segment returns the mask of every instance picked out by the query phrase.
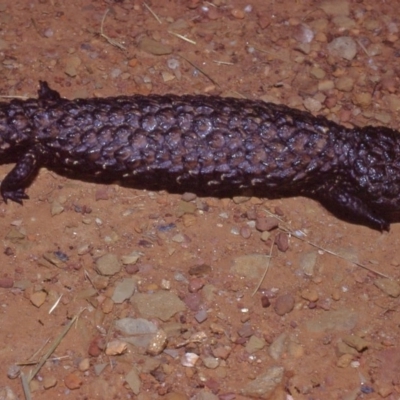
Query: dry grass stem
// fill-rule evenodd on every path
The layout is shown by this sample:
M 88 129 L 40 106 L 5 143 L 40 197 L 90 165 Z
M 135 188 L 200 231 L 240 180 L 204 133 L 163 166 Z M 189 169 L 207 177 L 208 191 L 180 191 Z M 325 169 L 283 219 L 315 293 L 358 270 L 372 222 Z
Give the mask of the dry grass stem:
M 143 4 L 153 16 L 157 21 L 160 24 L 162 24 L 162 21 L 161 20 L 152 9 L 151 9 L 149 5 L 147 5 L 144 1 Z
M 50 314 L 55 310 L 61 300 L 63 296 L 62 293 L 51 308 L 50 307 L 49 314 Z
M 278 219 L 281 224 L 279 225 L 279 229 L 308 244 L 324 252 L 344 260 L 357 266 L 374 273 L 380 276 L 389 279 L 393 279 L 385 274 L 356 261 L 354 261 L 335 252 L 329 249 L 323 247 L 307 239 L 302 236 L 307 236 L 302 230 L 293 231 L 280 217 L 266 209 L 264 211 L 270 215 Z
M 255 288 L 251 296 L 254 296 L 257 292 L 261 286 L 264 280 L 269 269 L 272 256 L 272 252 L 274 244 L 274 242 L 272 242 L 270 248 L 270 250 L 268 256 L 268 261 L 263 274 L 259 281 L 258 285 Z
M 220 87 L 220 85 L 204 71 L 192 62 L 185 57 L 179 54 L 179 58 L 180 57 L 186 61 L 195 68 L 208 79 L 214 84 Z
M 61 342 L 72 326 L 77 320 L 82 312 L 83 312 L 83 310 L 78 313 L 78 314 L 74 316 L 58 337 L 52 343 L 47 351 L 43 356 L 38 364 L 30 373 L 28 377 L 28 382 L 30 382 L 36 375 L 51 355 Z
M 120 43 L 112 39 L 105 34 L 103 28 L 106 16 L 110 10 L 111 9 L 107 9 L 106 12 L 105 12 L 101 22 L 100 35 L 102 37 L 109 43 L 112 45 L 121 49 L 124 50 L 127 48 Z
M 172 31 L 168 31 L 168 33 L 177 37 L 185 41 L 195 45 L 197 44 L 196 42 L 180 34 L 176 33 Z

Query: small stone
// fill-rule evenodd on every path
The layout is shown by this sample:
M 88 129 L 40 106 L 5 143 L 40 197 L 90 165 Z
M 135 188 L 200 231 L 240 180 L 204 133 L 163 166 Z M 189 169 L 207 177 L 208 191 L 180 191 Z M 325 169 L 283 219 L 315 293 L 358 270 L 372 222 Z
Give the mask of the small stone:
M 183 201 L 188 202 L 195 200 L 197 197 L 197 195 L 193 193 L 187 192 L 186 192 L 181 196 L 183 197 L 181 197 Z
M 245 15 L 244 11 L 243 11 L 239 9 L 236 8 L 232 9 L 231 13 L 234 18 L 239 19 L 244 19 Z
M 88 370 L 89 370 L 90 366 L 90 359 L 88 358 L 83 358 L 79 363 L 78 367 L 80 371 L 84 372 Z
M 47 295 L 44 291 L 39 291 L 34 293 L 30 296 L 30 300 L 32 304 L 38 308 L 42 306 L 46 299 Z
M 111 276 L 116 274 L 121 271 L 122 266 L 118 259 L 118 258 L 115 254 L 107 253 L 101 257 L 96 260 L 96 269 L 99 274 L 105 276 Z
M 278 250 L 282 251 L 280 252 L 285 252 L 288 250 L 289 246 L 289 241 L 288 236 L 287 234 L 283 232 L 279 232 L 276 236 L 275 239 L 275 243 L 277 246 Z
M 390 296 L 396 298 L 400 296 L 400 285 L 396 282 L 393 280 L 386 278 L 379 278 L 374 281 L 374 285 L 380 289 L 381 291 Z
M 261 304 L 263 308 L 268 308 L 271 304 L 271 303 L 268 296 L 263 295 L 261 298 Z
M 264 339 L 258 337 L 253 335 L 254 336 L 251 336 L 245 347 L 246 351 L 250 354 L 251 354 L 263 349 L 266 345 L 266 343 Z
M 275 313 L 281 316 L 285 315 L 293 310 L 295 304 L 295 300 L 293 296 L 289 293 L 287 294 L 281 295 L 277 297 L 274 306 Z
M 197 354 L 188 352 L 183 355 L 181 359 L 181 364 L 186 367 L 194 367 L 194 366 L 199 358 L 199 357 Z
M 121 259 L 122 264 L 127 265 L 135 264 L 139 259 L 141 255 L 141 253 L 137 251 L 134 251 L 128 255 L 122 256 Z
M 139 49 L 144 51 L 150 54 L 157 55 L 164 55 L 171 54 L 173 50 L 172 47 L 169 46 L 156 41 L 148 37 L 143 37 L 141 41 L 139 42 L 138 47 Z
M 7 288 L 12 288 L 14 284 L 14 280 L 11 278 L 3 277 L 5 278 L 0 278 L 0 288 L 9 289 Z
M 356 349 L 358 352 L 362 352 L 364 350 L 368 348 L 369 344 L 366 340 L 356 335 L 345 335 L 347 336 L 343 337 L 343 341 L 349 346 Z
M 136 396 L 140 393 L 141 381 L 140 377 L 136 369 L 134 367 L 125 377 L 125 381 L 126 381 L 129 387 Z
M 212 270 L 211 271 L 211 266 L 207 264 L 201 264 L 199 265 L 193 266 L 189 268 L 189 274 L 193 276 L 200 277 L 210 274 Z
M 20 376 L 21 371 L 21 367 L 17 365 L 14 364 L 9 367 L 7 371 L 7 377 L 10 379 L 15 379 Z M 1 400 L 1 395 L 0 398 Z
M 106 349 L 105 351 L 106 355 L 113 356 L 122 354 L 126 351 L 127 347 L 127 343 L 119 340 L 114 340 L 112 341 L 107 343 Z
M 301 296 L 302 298 L 311 302 L 315 302 L 318 301 L 319 297 L 318 292 L 314 289 L 305 289 L 301 292 Z
M 205 283 L 204 279 L 195 277 L 195 278 L 190 279 L 188 289 L 189 292 L 192 293 L 198 292 L 205 284 Z
M 349 366 L 353 359 L 353 356 L 350 354 L 343 354 L 338 360 L 336 365 L 340 368 L 345 368 Z
M 225 360 L 228 358 L 232 350 L 232 348 L 231 347 L 226 345 L 225 346 L 221 346 L 221 345 L 211 350 L 214 357 Z
M 209 369 L 214 369 L 218 367 L 219 365 L 219 360 L 216 358 L 209 356 L 202 358 L 202 361 L 205 367 Z
M 332 40 L 327 46 L 328 51 L 332 56 L 337 57 L 341 57 L 345 59 L 350 61 L 356 56 L 357 52 L 357 45 L 354 39 L 350 37 L 346 36 L 341 36 L 343 37 L 338 37 Z
M 67 388 L 71 390 L 79 389 L 83 383 L 83 381 L 81 377 L 75 372 L 73 372 L 69 374 L 64 378 L 64 383 Z
M 147 353 L 153 356 L 159 355 L 165 348 L 167 344 L 167 340 L 168 340 L 166 332 L 162 329 L 158 329 L 157 331 L 152 337 L 147 347 Z
M 342 76 L 336 81 L 335 85 L 337 90 L 344 92 L 350 92 L 353 90 L 354 84 L 354 79 L 348 76 Z
M 207 312 L 206 310 L 199 310 L 195 315 L 194 317 L 198 323 L 203 323 L 207 318 L 208 317 Z
M 57 384 L 57 380 L 55 376 L 46 376 L 43 381 L 43 385 L 44 389 L 49 389 L 56 386 Z
M 64 70 L 65 74 L 71 77 L 75 77 L 77 74 L 78 73 L 77 70 L 81 64 L 81 59 L 77 56 L 71 56 L 67 58 L 65 62 L 65 68 Z
M 275 366 L 266 370 L 266 371 L 244 386 L 244 388 L 240 390 L 240 393 L 245 396 L 260 399 L 272 399 L 271 396 L 276 394 L 279 386 L 281 386 L 284 374 L 284 368 Z M 282 395 L 274 398 L 278 399 L 282 399 L 286 397 L 282 392 Z
M 64 210 L 64 207 L 57 201 L 53 201 L 52 205 L 51 206 L 51 215 L 53 216 L 61 214 Z
M 245 239 L 246 239 L 250 238 L 251 234 L 251 231 L 249 227 L 243 227 L 241 228 L 240 229 L 240 235 Z
M 103 339 L 100 337 L 95 337 L 91 342 L 89 345 L 88 352 L 89 355 L 93 357 L 97 357 L 98 356 L 102 353 L 103 347 Z
M 276 218 L 272 217 L 260 217 L 256 219 L 256 229 L 262 232 L 266 231 L 270 231 L 278 227 L 279 226 L 279 222 Z

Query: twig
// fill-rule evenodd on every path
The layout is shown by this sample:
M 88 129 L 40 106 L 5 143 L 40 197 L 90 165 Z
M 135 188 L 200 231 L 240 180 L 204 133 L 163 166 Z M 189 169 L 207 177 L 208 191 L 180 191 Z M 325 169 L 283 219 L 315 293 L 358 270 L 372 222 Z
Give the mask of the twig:
M 344 260 L 364 269 L 374 273 L 379 276 L 384 277 L 388 279 L 393 279 L 385 274 L 356 261 L 354 261 L 319 245 L 301 236 L 302 235 L 307 236 L 304 232 L 300 230 L 294 232 L 283 220 L 273 213 L 266 209 L 265 210 L 269 215 L 273 216 L 278 219 L 281 224 L 279 226 L 280 229 L 285 232 L 288 233 L 298 239 L 307 243 L 312 246 L 332 255 Z
M 168 31 L 168 33 L 173 35 L 183 40 L 195 45 L 197 44 L 196 42 L 180 34 L 176 33 L 172 31 Z
M 160 24 L 162 24 L 162 21 L 161 20 L 151 8 L 144 2 L 143 3 L 143 4 L 153 16 L 159 23 Z
M 75 315 L 64 329 L 60 335 L 55 339 L 46 353 L 45 353 L 40 361 L 36 367 L 30 373 L 28 377 L 28 382 L 30 382 L 36 375 L 45 363 L 50 356 L 58 346 L 80 315 L 84 310 L 82 310 L 77 314 Z
M 102 19 L 101 24 L 100 32 L 100 36 L 107 40 L 110 44 L 124 50 L 127 49 L 122 44 L 109 37 L 104 33 L 103 28 L 106 16 L 110 10 L 111 9 L 107 9 Z
M 272 241 L 268 257 L 268 261 L 263 274 L 258 284 L 255 288 L 251 296 L 254 296 L 261 286 L 269 269 L 270 263 L 272 256 L 272 252 L 274 243 Z
M 204 71 L 200 68 L 197 66 L 192 62 L 185 57 L 179 54 L 177 55 L 186 61 L 199 71 L 202 74 L 207 78 L 214 84 L 220 87 L 220 85 Z

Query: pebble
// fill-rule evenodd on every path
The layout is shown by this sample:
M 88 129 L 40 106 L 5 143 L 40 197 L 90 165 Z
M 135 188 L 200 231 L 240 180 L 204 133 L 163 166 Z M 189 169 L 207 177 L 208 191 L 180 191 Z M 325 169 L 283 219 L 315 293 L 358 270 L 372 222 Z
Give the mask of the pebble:
M 343 37 L 338 37 L 332 40 L 327 46 L 328 51 L 332 56 L 337 57 L 341 57 L 345 59 L 350 61 L 356 56 L 357 52 L 357 45 L 354 39 L 350 37 L 346 36 L 341 36 Z
M 148 37 L 143 37 L 138 44 L 138 48 L 150 54 L 157 55 L 164 55 L 171 54 L 173 50 L 172 47 L 169 46 L 156 41 Z
M 244 19 L 245 15 L 244 11 L 236 8 L 235 8 L 233 9 L 232 9 L 231 13 L 234 18 L 239 19 Z
M 32 304 L 38 308 L 42 306 L 45 301 L 47 296 L 46 292 L 43 291 L 39 291 L 34 293 L 30 296 L 30 300 Z
M 80 371 L 84 372 L 88 370 L 89 370 L 90 366 L 90 359 L 88 358 L 83 358 L 79 363 L 78 367 Z
M 307 330 L 310 332 L 322 332 L 330 330 L 338 331 L 345 330 L 352 330 L 356 326 L 358 319 L 357 313 L 348 309 L 339 309 L 325 312 L 314 317 L 307 321 L 305 325 Z
M 106 349 L 105 351 L 106 355 L 113 356 L 123 354 L 127 349 L 127 343 L 123 341 L 119 340 L 114 340 L 107 343 Z
M 202 358 L 202 361 L 205 367 L 209 369 L 214 369 L 218 367 L 220 363 L 218 359 L 210 356 L 208 356 Z
M 122 265 L 119 261 L 117 255 L 111 253 L 107 253 L 101 257 L 96 260 L 96 264 L 95 266 L 96 270 L 100 275 L 107 276 L 111 276 L 117 274 L 122 269 Z
M 69 374 L 64 378 L 64 383 L 67 388 L 71 390 L 79 389 L 83 383 L 83 381 L 80 375 L 79 375 L 75 372 L 73 372 Z
M 144 293 L 137 293 L 131 298 L 131 302 L 138 310 L 143 317 L 148 318 L 158 318 L 163 321 L 167 321 L 176 313 L 185 311 L 186 309 L 185 303 L 181 301 L 176 294 L 166 291 L 159 291 L 150 294 Z
M 104 347 L 104 339 L 102 338 L 103 337 L 97 336 L 90 342 L 88 350 L 88 354 L 92 357 L 98 357 L 102 352 Z
M 65 65 L 64 72 L 65 74 L 71 77 L 75 77 L 78 73 L 77 71 L 80 65 L 81 65 L 81 61 L 80 57 L 74 55 L 69 57 L 65 60 Z
M 284 368 L 282 367 L 275 366 L 268 369 L 253 380 L 244 386 L 245 387 L 239 391 L 244 396 L 260 399 L 270 399 L 273 393 L 276 392 L 278 387 L 281 386 L 284 374 Z M 285 398 L 284 396 L 279 398 Z
M 44 389 L 49 389 L 55 387 L 57 384 L 57 380 L 55 376 L 46 376 L 43 381 L 43 385 Z
M 396 282 L 393 280 L 385 278 L 379 278 L 374 281 L 374 285 L 380 289 L 381 291 L 390 296 L 396 298 L 400 296 L 400 285 Z
M 278 296 L 275 301 L 274 308 L 275 312 L 280 316 L 282 316 L 292 311 L 294 307 L 295 304 L 295 300 L 293 296 L 289 293 Z
M 57 201 L 53 201 L 51 207 L 51 215 L 53 216 L 61 214 L 64 210 L 64 207 Z
M 126 265 L 135 264 L 139 259 L 142 254 L 136 250 L 128 255 L 122 256 L 121 259 L 122 264 Z
M 279 226 L 279 222 L 276 218 L 272 217 L 258 217 L 256 220 L 256 229 L 262 232 L 266 231 L 270 231 L 278 227 Z
M 359 352 L 361 352 L 369 347 L 369 342 L 362 338 L 356 335 L 347 335 L 342 338 L 343 342 L 347 344 L 349 346 L 356 349 Z
M 198 355 L 194 353 L 188 352 L 183 355 L 181 359 L 181 365 L 185 366 L 186 367 L 194 367 L 199 358 L 199 356 Z
M 205 284 L 205 280 L 202 278 L 194 277 L 196 278 L 191 278 L 189 281 L 188 290 L 190 293 L 194 293 L 200 291 L 198 290 L 202 289 Z
M 353 356 L 350 354 L 342 354 L 344 355 L 340 356 L 338 360 L 336 365 L 340 368 L 344 368 L 348 367 L 353 360 Z
M 318 252 L 316 251 L 309 251 L 311 252 L 301 253 L 299 261 L 299 265 L 305 275 L 311 277 L 314 275 L 316 263 L 317 262 Z
M 210 274 L 212 271 L 211 266 L 207 264 L 201 264 L 199 265 L 193 266 L 189 268 L 189 275 L 200 277 Z
M 259 279 L 265 271 L 265 269 L 268 265 L 269 261 L 269 257 L 265 255 L 259 254 L 248 254 L 250 255 L 245 255 L 234 258 L 230 269 L 233 274 L 241 276 L 251 279 Z
M 271 357 L 273 359 L 276 361 L 280 359 L 287 346 L 287 341 L 288 337 L 287 333 L 283 332 L 276 338 L 273 341 L 268 349 L 268 353 Z
M 212 353 L 214 357 L 224 360 L 228 359 L 229 356 L 232 350 L 233 349 L 229 346 L 226 345 L 222 346 L 220 345 L 212 349 Z
M 196 199 L 197 197 L 198 196 L 194 193 L 188 192 L 186 192 L 182 194 L 181 199 L 186 202 L 190 202 Z
M 166 347 L 168 338 L 167 337 L 167 333 L 162 329 L 158 329 L 156 333 L 152 336 L 147 347 L 146 351 L 149 355 L 156 356 L 160 354 L 165 348 Z
M 289 241 L 288 236 L 287 234 L 283 232 L 279 232 L 276 236 L 275 239 L 275 243 L 277 246 L 278 250 L 282 252 L 286 252 L 289 248 Z
M 135 281 L 131 278 L 126 278 L 117 284 L 115 288 L 111 299 L 114 303 L 119 304 L 123 303 L 124 301 L 130 299 L 137 287 L 136 281 Z
M 254 335 L 252 335 L 249 340 L 246 344 L 245 348 L 248 353 L 251 354 L 263 349 L 266 345 L 266 344 L 265 340 Z
M 201 310 L 197 312 L 194 317 L 198 323 L 203 323 L 207 318 L 208 317 L 207 312 L 206 310 Z
M 316 302 L 319 298 L 318 292 L 314 289 L 303 289 L 300 294 L 302 298 L 311 302 Z
M 5 288 L 3 289 L 12 288 L 14 285 L 14 280 L 12 278 L 4 277 L 5 278 L 0 278 L 0 288 Z
M 140 377 L 136 369 L 132 368 L 129 373 L 125 376 L 125 380 L 129 387 L 136 396 L 140 393 L 141 381 Z
M 249 227 L 241 227 L 240 230 L 240 235 L 245 239 L 247 239 L 251 237 L 251 231 Z
M 10 379 L 15 379 L 20 376 L 21 368 L 21 367 L 15 364 L 9 367 L 7 371 L 7 377 Z M 0 398 L 1 400 L 1 396 Z

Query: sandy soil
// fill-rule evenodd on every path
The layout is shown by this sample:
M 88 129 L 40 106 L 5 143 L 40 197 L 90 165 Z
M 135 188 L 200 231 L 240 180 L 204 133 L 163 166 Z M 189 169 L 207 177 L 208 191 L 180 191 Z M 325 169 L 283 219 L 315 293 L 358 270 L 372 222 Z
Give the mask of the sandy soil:
M 389 233 L 382 233 L 337 219 L 316 202 L 302 197 L 273 200 L 253 198 L 215 199 L 146 191 L 69 179 L 42 169 L 28 191 L 30 198 L 24 205 L 0 203 L 2 245 L 0 283 L 0 399 L 25 398 L 22 381 L 42 358 L 45 362 L 29 385 L 33 399 L 244 399 L 249 397 L 279 399 L 397 399 L 400 395 L 400 364 L 398 296 L 400 224 L 393 224 Z M 216 0 L 212 2 L 170 0 L 161 2 L 117 1 L 3 0 L 0 4 L 0 86 L 2 95 L 35 97 L 39 80 L 45 80 L 65 98 L 157 93 L 208 93 L 274 101 L 318 113 L 347 126 L 372 124 L 397 127 L 398 93 L 399 20 L 396 2 L 366 0 L 308 1 Z M 158 330 L 146 332 L 146 345 L 134 345 L 116 324 L 124 318 L 143 318 Z M 334 38 L 349 37 L 352 45 L 334 52 L 330 46 Z M 46 361 L 44 357 L 50 346 L 72 321 L 72 326 Z M 280 217 L 279 227 L 267 232 L 262 226 L 273 213 Z M 13 166 L 0 166 L 1 180 Z M 154 298 L 156 310 L 143 310 Z M 108 261 L 103 272 L 100 259 Z M 59 304 L 49 313 L 61 295 Z

